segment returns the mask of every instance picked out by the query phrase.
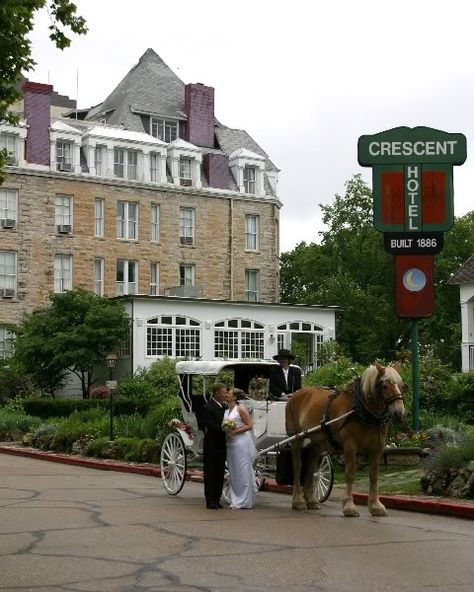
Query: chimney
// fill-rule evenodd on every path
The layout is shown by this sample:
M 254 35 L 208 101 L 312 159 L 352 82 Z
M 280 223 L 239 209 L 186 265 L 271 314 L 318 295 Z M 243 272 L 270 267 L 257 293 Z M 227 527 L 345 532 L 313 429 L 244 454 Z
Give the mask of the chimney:
M 50 110 L 51 94 L 54 87 L 50 85 L 26 81 L 22 86 L 24 97 L 24 116 L 29 127 L 26 143 L 26 158 L 27 162 L 36 164 L 49 166 L 50 162 Z
M 208 181 L 208 186 L 221 189 L 229 189 L 230 179 L 229 157 L 224 154 L 208 153 L 203 156 L 203 165 L 204 173 Z
M 199 83 L 195 84 L 189 84 L 185 86 L 185 112 L 187 116 L 186 135 L 186 140 L 191 143 L 197 146 L 212 148 L 214 147 L 214 88 Z

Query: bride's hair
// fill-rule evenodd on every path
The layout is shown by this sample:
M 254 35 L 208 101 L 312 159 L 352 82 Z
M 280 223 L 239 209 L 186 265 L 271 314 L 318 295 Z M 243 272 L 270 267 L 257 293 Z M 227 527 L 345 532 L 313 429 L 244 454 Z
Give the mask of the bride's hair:
M 232 388 L 232 392 L 235 396 L 237 400 L 238 401 L 246 398 L 244 391 L 240 389 L 236 388 Z

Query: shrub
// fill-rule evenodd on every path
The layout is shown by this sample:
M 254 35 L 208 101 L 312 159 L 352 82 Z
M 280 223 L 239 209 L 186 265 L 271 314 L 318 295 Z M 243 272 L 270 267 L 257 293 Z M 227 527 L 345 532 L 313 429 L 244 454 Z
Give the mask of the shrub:
M 91 456 L 99 458 L 110 458 L 110 454 L 112 445 L 108 437 L 102 437 L 95 439 L 88 442 L 83 451 L 83 454 L 87 456 Z
M 23 444 L 33 446 L 43 450 L 50 450 L 54 449 L 54 440 L 56 433 L 60 428 L 60 424 L 54 423 L 49 423 L 47 424 L 40 424 L 33 432 L 27 433 L 23 439 Z
M 20 435 L 31 431 L 39 426 L 42 421 L 38 418 L 32 417 L 21 412 L 9 411 L 4 409 L 0 411 L 0 440 L 14 440 L 19 439 Z
M 446 404 L 448 408 L 447 412 L 456 408 L 458 416 L 462 418 L 467 423 L 474 424 L 474 372 L 463 373 L 455 374 L 452 379 L 447 395 L 447 400 Z
M 364 369 L 361 365 L 354 362 L 346 357 L 342 356 L 312 372 L 306 374 L 304 383 L 308 386 L 342 387 L 348 382 L 352 380 L 362 373 Z
M 471 433 L 465 433 L 456 444 L 444 444 L 438 447 L 431 456 L 426 459 L 425 464 L 426 469 L 430 470 L 443 469 L 459 469 L 468 466 L 474 459 L 474 435 Z
M 109 388 L 108 387 L 104 385 L 100 385 L 95 387 L 90 390 L 90 398 L 95 399 L 109 399 L 110 397 L 111 392 Z
M 11 399 L 29 394 L 33 390 L 33 386 L 29 377 L 23 374 L 16 366 L 10 358 L 0 359 L 0 406 L 6 403 Z

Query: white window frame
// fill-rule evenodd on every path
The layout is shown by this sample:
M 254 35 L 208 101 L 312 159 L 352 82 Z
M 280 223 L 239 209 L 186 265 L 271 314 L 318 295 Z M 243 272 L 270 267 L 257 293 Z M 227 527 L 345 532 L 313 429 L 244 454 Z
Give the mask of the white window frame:
M 121 147 L 114 147 L 114 165 L 113 169 L 114 177 L 124 179 L 135 181 L 139 179 L 138 169 L 140 160 L 139 157 L 139 151 Z
M 74 143 L 70 141 L 64 140 L 56 140 L 56 161 L 57 165 L 65 164 L 66 165 L 70 165 L 72 171 L 74 148 Z
M 14 290 L 15 296 L 17 292 L 17 255 L 16 251 L 0 250 L 0 288 Z
M 6 149 L 9 154 L 9 162 L 6 163 L 11 165 L 9 166 L 14 166 L 18 164 L 18 134 L 10 133 L 0 132 L 0 151 Z
M 179 241 L 181 245 L 193 246 L 195 242 L 196 223 L 195 208 L 187 207 L 180 207 L 179 216 Z
M 6 359 L 12 356 L 14 352 L 14 348 L 15 334 L 8 330 L 8 328 L 4 325 L 0 325 L 0 359 Z
M 137 240 L 138 236 L 138 202 L 119 201 L 117 203 L 116 226 L 116 235 L 117 239 L 128 240 Z
M 218 359 L 264 359 L 265 355 L 265 329 L 263 324 L 259 322 L 246 319 L 233 318 L 220 321 L 215 323 L 214 328 L 214 357 Z
M 73 257 L 71 254 L 56 254 L 54 262 L 54 293 L 62 293 L 72 289 Z
M 138 283 L 138 262 L 130 260 L 118 259 L 116 265 L 116 292 L 118 296 L 124 295 L 135 294 L 137 293 Z
M 151 135 L 167 143 L 170 143 L 175 140 L 179 138 L 179 121 L 177 120 L 162 119 L 154 117 L 150 117 L 150 135 Z
M 260 241 L 259 231 L 260 225 L 260 216 L 253 214 L 247 214 L 245 217 L 245 250 L 250 251 L 258 251 L 260 247 L 259 243 Z
M 150 238 L 151 242 L 160 242 L 160 206 L 157 204 L 151 204 L 150 215 Z
M 98 176 L 104 176 L 104 170 L 103 166 L 104 162 L 104 155 L 106 147 L 100 145 L 96 145 L 94 149 L 94 160 L 95 174 Z
M 150 295 L 159 295 L 159 278 L 160 274 L 159 263 L 153 262 L 150 265 Z
M 179 160 L 179 178 L 181 186 L 192 186 L 192 171 L 193 163 L 191 158 L 186 156 L 181 156 Z
M 150 153 L 150 181 L 156 183 L 160 183 L 161 179 L 160 178 L 160 167 L 161 155 L 156 153 Z
M 96 257 L 94 260 L 94 291 L 97 295 L 104 296 L 104 270 L 105 268 L 104 259 L 100 257 Z
M 244 192 L 252 195 L 256 194 L 256 190 L 257 172 L 256 167 L 247 165 L 244 168 L 243 172 Z
M 252 302 L 259 302 L 259 294 L 260 274 L 259 270 L 255 269 L 245 269 L 245 301 Z
M 55 222 L 56 226 L 63 225 L 70 225 L 72 232 L 73 224 L 73 196 L 60 194 L 55 195 Z
M 183 264 L 185 263 L 179 265 L 180 282 L 179 286 L 195 286 L 195 264 Z
M 125 156 L 126 150 L 122 148 L 114 148 L 114 164 L 113 169 L 114 177 L 125 178 Z
M 199 359 L 201 356 L 201 337 L 202 327 L 200 322 L 195 319 L 179 315 L 162 315 L 147 320 L 146 333 L 147 333 L 146 354 L 147 357 L 157 357 L 166 356 L 181 359 Z
M 17 222 L 18 218 L 18 190 L 5 188 L 6 187 L 0 187 L 0 220 L 5 219 L 11 219 Z
M 95 198 L 94 207 L 94 236 L 99 237 L 104 237 L 105 227 L 105 199 L 101 198 Z

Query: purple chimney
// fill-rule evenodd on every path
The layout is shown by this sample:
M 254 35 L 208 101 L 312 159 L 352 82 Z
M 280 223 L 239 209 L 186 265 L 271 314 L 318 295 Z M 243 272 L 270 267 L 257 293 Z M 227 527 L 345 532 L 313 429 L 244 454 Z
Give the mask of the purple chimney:
M 186 140 L 191 143 L 197 146 L 214 148 L 214 88 L 198 83 L 196 84 L 189 84 L 185 86 L 185 112 L 187 116 L 186 135 Z
M 208 181 L 208 186 L 221 189 L 229 189 L 230 179 L 229 157 L 224 154 L 208 153 L 203 156 L 203 165 L 204 173 Z
M 51 94 L 54 86 L 27 81 L 21 86 L 24 94 L 24 116 L 29 127 L 26 145 L 26 162 L 42 165 L 50 165 L 50 110 Z

